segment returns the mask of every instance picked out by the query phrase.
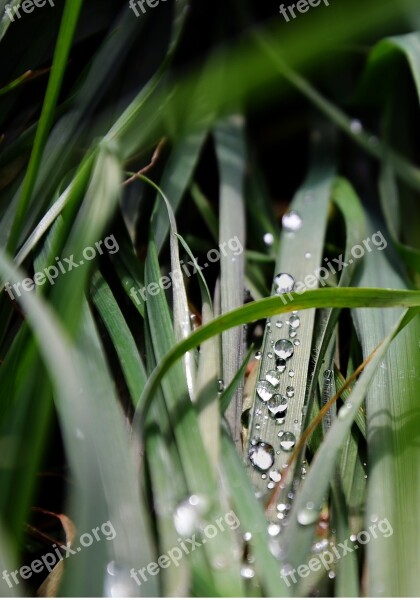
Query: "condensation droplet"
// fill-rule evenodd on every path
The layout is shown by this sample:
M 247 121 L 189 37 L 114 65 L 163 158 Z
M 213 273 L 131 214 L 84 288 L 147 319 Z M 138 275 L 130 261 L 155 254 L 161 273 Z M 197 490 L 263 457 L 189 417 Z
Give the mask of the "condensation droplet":
M 262 355 L 261 351 L 257 351 L 255 354 L 255 359 L 257 360 L 261 360 L 262 356 Z
M 280 482 L 281 480 L 281 472 L 276 469 L 270 471 L 269 476 L 270 480 L 276 483 Z
M 272 385 L 275 387 L 279 386 L 280 380 L 279 372 L 275 370 L 268 370 L 265 375 L 265 379 Z
M 271 247 L 274 243 L 274 237 L 272 233 L 265 233 L 263 237 L 264 242 L 266 246 Z
M 272 467 L 274 463 L 274 457 L 275 455 L 273 447 L 269 444 L 261 441 L 250 447 L 249 452 L 249 458 L 254 468 L 262 472 L 268 471 Z
M 276 394 L 267 404 L 270 415 L 275 419 L 283 418 L 286 413 L 288 405 L 288 401 L 286 397 Z
M 289 374 L 288 372 L 289 377 L 293 378 L 295 375 L 295 371 L 293 370 L 289 370 Z
M 290 274 L 286 273 L 279 273 L 274 279 L 274 283 L 275 293 L 278 294 L 288 293 L 292 292 L 295 284 L 295 280 Z
M 276 322 L 276 326 L 277 328 L 281 328 L 283 324 L 281 320 L 277 320 Z
M 281 432 L 277 435 L 280 437 L 280 445 L 281 449 L 287 452 L 290 452 L 294 447 L 296 442 L 296 438 L 294 434 L 291 432 Z
M 264 380 L 261 380 L 257 382 L 256 390 L 259 397 L 263 402 L 267 402 L 272 398 L 275 393 L 275 389 L 273 387 L 268 381 Z
M 363 130 L 363 126 L 359 119 L 353 119 L 350 124 L 350 128 L 352 133 L 355 134 L 360 134 Z
M 276 355 L 280 358 L 284 360 L 288 360 L 292 357 L 294 352 L 293 345 L 290 340 L 282 339 L 276 342 L 274 347 L 274 351 Z
M 297 329 L 300 325 L 300 317 L 296 315 L 292 315 L 292 316 L 289 321 L 290 326 L 295 329 Z
M 306 252 L 305 255 L 304 254 L 306 260 L 307 260 L 311 259 L 312 255 L 310 252 Z
M 276 360 L 276 369 L 281 373 L 283 373 L 285 371 L 286 367 L 286 360 L 279 358 L 277 359 Z
M 290 386 L 289 385 L 286 389 L 286 395 L 290 398 L 292 398 L 293 397 L 295 392 L 294 387 Z
M 296 346 L 300 346 L 301 343 L 299 339 L 295 339 L 294 341 L 294 345 Z
M 285 231 L 290 232 L 294 232 L 298 231 L 301 227 L 303 222 L 301 216 L 295 210 L 291 210 L 284 214 L 282 220 L 282 225 Z

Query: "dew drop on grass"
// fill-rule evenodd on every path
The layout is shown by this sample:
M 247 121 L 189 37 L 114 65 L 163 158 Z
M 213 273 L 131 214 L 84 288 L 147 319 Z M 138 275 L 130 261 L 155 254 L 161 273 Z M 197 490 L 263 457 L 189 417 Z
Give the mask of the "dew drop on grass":
M 299 510 L 297 516 L 297 520 L 299 524 L 304 526 L 311 525 L 317 522 L 319 514 L 315 507 L 312 503 L 307 503 L 303 509 Z
M 294 232 L 298 231 L 301 227 L 303 222 L 301 216 L 296 211 L 292 210 L 283 215 L 282 221 L 282 225 L 285 231 L 290 232 Z
M 288 386 L 286 389 L 286 395 L 290 398 L 292 398 L 294 395 L 295 391 L 293 386 Z
M 261 351 L 257 351 L 255 354 L 255 359 L 257 360 L 261 360 L 262 356 L 262 355 Z
M 307 260 L 311 259 L 312 255 L 310 252 L 306 252 L 305 255 L 305 259 Z
M 287 452 L 288 452 L 292 451 L 296 443 L 296 439 L 295 435 L 291 432 L 281 432 L 277 435 L 280 437 L 280 445 L 281 449 Z
M 119 566 L 115 561 L 112 561 L 107 564 L 104 582 L 104 597 L 126 597 L 126 598 L 138 596 L 138 587 L 134 580 L 130 575 L 130 569 Z
M 269 476 L 270 480 L 276 483 L 280 482 L 281 480 L 281 472 L 276 469 L 274 469 L 270 471 Z
M 297 331 L 294 329 L 290 327 L 289 330 L 289 337 L 293 339 L 294 337 L 295 339 L 297 335 Z
M 277 320 L 276 322 L 276 326 L 277 328 L 281 328 L 283 324 L 281 320 Z
M 289 370 L 289 377 L 293 378 L 295 375 L 295 371 L 293 370 Z
M 269 352 L 267 355 L 267 356 L 269 359 L 273 359 L 274 356 L 272 352 Z
M 300 317 L 296 315 L 292 315 L 292 316 L 289 321 L 290 326 L 295 329 L 297 329 L 300 325 Z
M 352 407 L 352 404 L 348 402 L 347 403 L 343 405 L 340 409 L 338 413 L 338 418 L 341 420 L 347 419 L 346 418 L 351 411 Z
M 268 532 L 269 536 L 274 537 L 275 537 L 280 533 L 281 529 L 280 525 L 276 523 L 270 523 L 268 526 Z
M 264 234 L 263 239 L 264 242 L 267 247 L 271 247 L 273 245 L 274 241 L 274 237 L 272 233 L 267 232 L 267 233 Z
M 218 393 L 221 394 L 224 392 L 225 386 L 224 381 L 221 379 L 220 378 L 217 382 L 217 385 Z
M 274 396 L 275 392 L 275 390 L 272 385 L 268 381 L 264 380 L 260 380 L 257 384 L 256 389 L 258 395 L 260 399 L 264 402 L 268 402 Z
M 266 472 L 273 466 L 275 453 L 273 447 L 269 444 L 265 442 L 260 441 L 250 447 L 249 452 L 249 458 L 254 468 L 262 472 Z
M 299 339 L 295 339 L 294 341 L 294 345 L 296 346 L 300 346 L 301 343 Z
M 286 273 L 279 273 L 274 279 L 274 286 L 276 294 L 282 294 L 292 292 L 295 284 L 295 280 L 290 274 Z
M 251 567 L 247 565 L 245 565 L 241 567 L 241 574 L 242 578 L 247 579 L 247 580 L 252 579 L 255 575 L 254 569 Z
M 279 386 L 280 380 L 279 372 L 275 370 L 270 370 L 266 372 L 265 377 L 266 380 L 275 387 Z
M 201 520 L 208 510 L 209 506 L 208 500 L 203 495 L 192 495 L 180 503 L 177 507 L 174 514 L 174 523 L 176 531 L 183 537 L 192 535 L 199 528 Z
M 276 342 L 274 347 L 274 351 L 277 356 L 281 359 L 286 360 L 290 359 L 293 355 L 294 352 L 293 345 L 290 340 L 282 339 Z
M 286 367 L 286 360 L 282 359 L 283 358 L 280 358 L 276 359 L 276 368 L 279 373 L 283 373 L 285 371 Z
M 268 403 L 268 409 L 270 414 L 272 418 L 277 419 L 285 417 L 286 411 L 287 413 L 288 402 L 287 398 L 278 394 L 276 394 Z
M 350 128 L 352 133 L 355 134 L 360 134 L 363 130 L 363 126 L 361 122 L 357 119 L 353 119 L 350 124 Z

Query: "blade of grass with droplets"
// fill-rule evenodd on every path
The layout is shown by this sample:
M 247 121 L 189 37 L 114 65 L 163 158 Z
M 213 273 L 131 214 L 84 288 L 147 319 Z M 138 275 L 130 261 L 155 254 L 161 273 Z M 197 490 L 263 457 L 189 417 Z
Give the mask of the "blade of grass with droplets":
M 206 517 L 211 523 L 222 516 L 217 490 L 216 475 L 205 449 L 200 433 L 197 415 L 194 407 L 189 398 L 186 380 L 182 367 L 178 364 L 168 371 L 162 380 L 161 387 L 174 432 L 177 448 L 188 489 L 190 494 L 201 495 L 210 504 Z M 223 559 L 226 568 L 217 571 L 217 578 L 210 574 L 213 584 L 220 594 L 227 595 L 241 593 L 242 585 L 239 573 L 239 565 L 237 557 L 232 556 L 230 550 L 230 531 L 221 532 L 203 549 L 211 566 Z M 171 318 L 165 297 L 161 289 L 157 295 L 149 295 L 147 301 L 147 317 L 156 363 L 160 363 L 165 355 L 176 344 Z M 160 273 L 156 246 L 151 238 L 149 244 L 146 265 L 146 285 L 160 280 Z M 136 412 L 134 427 L 135 432 L 144 420 L 144 412 Z
M 303 292 L 300 296 L 295 292 L 287 294 L 288 298 L 281 299 L 277 297 L 272 297 L 253 302 L 219 317 L 192 333 L 187 339 L 180 342 L 165 354 L 148 380 L 142 398 L 143 411 L 147 414 L 154 391 L 167 371 L 189 350 L 198 346 L 208 339 L 228 329 L 270 316 L 287 313 L 293 310 L 302 310 L 325 307 L 342 308 L 368 307 L 389 308 L 397 306 L 405 308 L 415 308 L 420 307 L 420 292 L 414 291 L 394 290 L 375 288 L 337 288 L 332 289 L 321 289 Z M 145 419 L 139 415 L 137 420 L 141 422 Z
M 220 305 L 222 314 L 242 305 L 244 300 L 244 271 L 245 225 L 244 187 L 246 163 L 246 147 L 243 118 L 236 116 L 218 124 L 214 131 L 216 155 L 218 160 L 220 182 L 219 221 L 220 275 Z M 224 385 L 229 385 L 240 367 L 244 354 L 244 343 L 243 328 L 230 329 L 222 335 L 222 376 Z M 241 387 L 240 385 L 226 412 L 226 418 L 230 426 L 233 438 L 237 447 L 241 449 L 240 420 L 242 408 Z M 230 248 L 233 241 L 236 244 L 234 248 Z
M 296 496 L 288 518 L 289 522 L 283 536 L 284 545 L 287 550 L 286 559 L 287 564 L 294 568 L 305 563 L 318 519 L 319 515 L 319 510 L 327 494 L 341 450 L 357 412 L 376 373 L 378 367 L 386 354 L 393 340 L 418 313 L 418 309 L 406 310 L 392 327 L 368 363 L 354 388 L 346 406 L 342 408 L 314 458 L 309 471 Z
M 251 416 L 249 439 L 251 444 L 245 450 L 247 454 L 253 452 L 253 445 L 260 440 L 271 445 L 275 452 L 271 466 L 279 472 L 288 460 L 290 451 L 300 436 L 305 419 L 307 378 L 311 355 L 315 316 L 315 310 L 311 309 L 297 315 L 291 307 L 285 315 L 275 315 L 268 320 L 264 337 L 259 373 Z M 315 271 L 322 261 L 329 203 L 334 176 L 334 170 L 329 159 L 331 141 L 328 134 L 314 152 L 316 157 L 306 180 L 290 205 L 288 213 L 283 217 L 283 229 L 274 275 L 283 274 L 277 284 L 274 278 L 273 288 L 274 294 L 291 291 L 294 287 L 305 286 L 306 277 Z M 258 490 L 265 495 L 274 484 L 261 476 L 261 469 L 248 460 L 252 480 Z M 277 419 L 268 404 L 275 397 L 274 401 L 287 403 L 287 410 L 281 414 L 282 424 L 278 426 Z M 289 480 L 283 482 L 285 495 L 291 491 L 293 475 L 291 470 Z M 312 285 L 317 286 L 320 282 L 312 275 Z M 277 344 L 283 344 L 283 348 L 276 350 Z M 273 386 L 266 377 L 276 382 Z M 277 356 L 283 362 L 279 366 Z
M 371 595 L 409 596 L 418 595 L 419 587 L 415 558 L 420 552 L 419 538 L 415 533 L 420 526 L 418 507 L 420 503 L 420 478 L 419 474 L 420 450 L 417 441 L 418 421 L 418 370 L 420 366 L 418 344 L 420 337 L 420 319 L 418 314 L 395 341 L 381 363 L 375 378 L 366 395 L 368 459 L 367 499 L 365 529 L 387 519 L 394 534 L 379 535 L 367 545 L 367 563 L 369 578 L 366 594 Z M 353 311 L 356 330 L 363 350 L 363 357 L 367 356 L 383 334 L 389 327 L 389 323 L 401 312 L 397 309 L 379 313 L 366 309 Z M 376 284 L 403 288 L 407 285 L 400 275 L 402 270 L 391 266 L 384 252 L 368 254 L 360 284 Z
M 289 597 L 289 590 L 281 579 L 277 560 L 273 555 L 269 547 L 269 539 L 266 520 L 262 507 L 255 495 L 244 467 L 229 437 L 225 431 L 222 436 L 222 448 L 224 460 L 222 468 L 225 474 L 236 514 L 240 524 L 242 534 L 250 533 L 252 537 L 249 542 L 255 559 L 253 564 L 259 583 L 264 591 L 264 597 Z

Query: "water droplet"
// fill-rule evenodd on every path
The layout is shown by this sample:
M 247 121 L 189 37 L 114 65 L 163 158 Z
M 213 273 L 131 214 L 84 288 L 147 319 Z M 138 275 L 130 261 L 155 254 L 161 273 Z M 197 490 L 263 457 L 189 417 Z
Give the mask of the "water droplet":
M 280 380 L 279 372 L 275 370 L 271 370 L 266 372 L 265 377 L 266 380 L 275 387 L 279 386 Z
M 276 322 L 276 326 L 277 328 L 281 328 L 283 324 L 281 320 L 277 320 Z
M 374 513 L 371 517 L 371 521 L 372 523 L 376 523 L 378 520 L 378 516 L 375 514 Z
M 208 510 L 209 506 L 208 500 L 205 497 L 197 495 L 191 495 L 189 498 L 181 502 L 176 509 L 174 515 L 174 524 L 178 534 L 184 537 L 192 535 L 199 528 L 202 518 Z
M 289 328 L 289 337 L 293 339 L 294 338 L 297 336 L 297 331 L 295 329 L 291 328 Z
M 294 232 L 298 231 L 301 227 L 303 222 L 301 216 L 296 211 L 292 210 L 283 215 L 282 222 L 283 228 L 288 232 Z
M 290 398 L 292 398 L 293 397 L 295 392 L 294 387 L 290 386 L 289 385 L 286 389 L 286 395 Z
M 281 480 L 281 472 L 275 469 L 270 471 L 269 476 L 270 480 L 276 483 L 280 482 Z
M 287 273 L 279 273 L 274 279 L 275 294 L 280 294 L 292 292 L 294 287 L 295 281 L 291 275 Z
M 277 435 L 280 437 L 280 445 L 281 449 L 287 452 L 290 452 L 294 447 L 296 442 L 296 438 L 294 434 L 291 432 L 281 432 Z
M 278 535 L 280 533 L 281 529 L 280 525 L 276 523 L 270 523 L 268 526 L 268 532 L 269 536 L 274 537 Z
M 308 503 L 302 510 L 298 511 L 297 518 L 298 523 L 305 526 L 313 524 L 317 522 L 319 514 L 315 507 L 312 503 Z
M 263 402 L 267 402 L 272 398 L 275 393 L 275 389 L 273 387 L 268 381 L 264 380 L 261 380 L 257 382 L 256 390 L 259 397 Z
M 295 371 L 293 370 L 289 370 L 289 374 L 288 372 L 289 377 L 293 378 L 295 375 Z
M 261 351 L 257 351 L 255 354 L 255 359 L 257 360 L 261 360 L 262 356 L 262 355 Z
M 272 352 L 269 352 L 267 355 L 267 356 L 269 359 L 273 359 L 274 356 Z
M 249 542 L 252 538 L 252 533 L 250 532 L 245 532 L 243 536 L 244 541 Z
M 259 442 L 253 446 L 249 450 L 249 458 L 253 466 L 258 470 L 264 472 L 269 470 L 273 466 L 274 462 L 274 451 L 273 447 L 269 444 L 265 442 Z
M 224 381 L 221 379 L 219 379 L 217 383 L 217 389 L 219 394 L 221 394 L 223 393 L 225 388 Z
M 295 339 L 294 341 L 294 345 L 296 346 L 300 346 L 301 343 L 299 339 Z
M 255 575 L 254 569 L 252 567 L 248 566 L 242 566 L 241 571 L 241 576 L 245 579 L 252 579 Z
M 285 339 L 281 339 L 276 342 L 274 347 L 274 351 L 277 356 L 282 359 L 287 360 L 292 357 L 294 352 L 293 345 L 290 341 Z
M 305 255 L 305 259 L 307 260 L 311 259 L 312 255 L 310 252 L 306 252 Z
M 129 597 L 138 597 L 138 586 L 130 575 L 130 570 L 127 568 L 119 566 L 114 560 L 107 564 L 104 582 L 104 597 L 114 598 Z
M 287 509 L 287 505 L 283 503 L 281 503 L 277 505 L 277 510 L 280 512 L 285 512 Z
M 284 359 L 280 358 L 276 359 L 276 369 L 281 373 L 283 373 L 285 371 L 286 367 L 286 362 Z
M 353 533 L 350 537 L 350 541 L 355 542 L 357 540 L 357 536 L 354 534 Z
M 338 413 L 338 417 L 340 420 L 344 420 L 350 413 L 352 408 L 352 404 L 348 402 L 347 403 L 343 405 L 340 409 Z
M 266 246 L 270 247 L 273 245 L 274 241 L 274 237 L 272 233 L 265 233 L 263 237 L 264 242 Z
M 328 573 L 329 580 L 330 579 L 334 579 L 336 576 L 335 572 L 331 570 Z
M 295 329 L 297 329 L 300 325 L 300 320 L 299 316 L 293 314 L 289 321 L 290 326 Z
M 267 475 L 265 473 L 261 475 L 261 477 L 263 480 L 267 479 Z
M 268 403 L 268 409 L 271 416 L 276 419 L 283 418 L 287 410 L 288 405 L 288 401 L 286 397 L 276 394 Z
M 361 122 L 359 120 L 355 119 L 353 119 L 350 124 L 350 128 L 352 133 L 356 134 L 360 134 L 363 130 L 363 126 Z

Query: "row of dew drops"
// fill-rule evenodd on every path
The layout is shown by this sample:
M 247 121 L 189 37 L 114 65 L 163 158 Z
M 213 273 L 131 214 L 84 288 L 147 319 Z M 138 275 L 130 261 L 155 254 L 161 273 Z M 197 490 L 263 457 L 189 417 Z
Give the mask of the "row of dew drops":
M 295 348 L 300 346 L 300 341 L 297 336 L 300 325 L 300 318 L 297 311 L 293 311 L 290 318 L 284 323 L 280 319 L 274 323 L 268 318 L 266 327 L 269 335 L 281 334 L 286 324 L 289 328 L 287 338 L 283 336 L 279 339 L 270 341 L 272 350 L 268 352 L 267 357 L 270 361 L 274 361 L 275 368 L 267 370 L 263 378 L 257 382 L 256 391 L 258 399 L 267 407 L 268 415 L 280 425 L 284 424 L 289 402 L 294 396 L 295 390 L 292 385 L 287 385 L 285 395 L 279 393 L 279 387 L 286 369 L 291 380 L 296 374 L 292 367 L 288 368 L 288 364 L 294 355 Z M 275 451 L 272 445 L 262 440 L 251 439 L 248 456 L 253 467 L 262 474 L 262 479 L 269 479 L 267 487 L 271 490 L 281 479 L 280 471 L 272 468 L 275 461 Z M 274 277 L 274 291 L 277 295 L 293 292 L 295 281 L 292 275 L 283 272 Z M 291 210 L 284 215 L 282 221 L 283 230 L 288 234 L 292 235 L 302 227 L 303 220 L 297 211 Z M 292 451 L 296 444 L 296 437 L 293 432 L 280 429 L 278 435 L 280 448 L 277 453 Z M 258 419 L 262 414 L 261 408 L 257 408 L 255 415 Z M 265 234 L 264 239 L 267 244 L 271 241 L 270 234 Z M 261 352 L 256 352 L 256 358 L 262 360 Z M 312 194 L 306 194 L 305 199 L 312 200 Z M 257 422 L 255 429 L 260 429 L 261 425 Z M 309 258 L 311 253 L 306 253 L 304 257 Z

